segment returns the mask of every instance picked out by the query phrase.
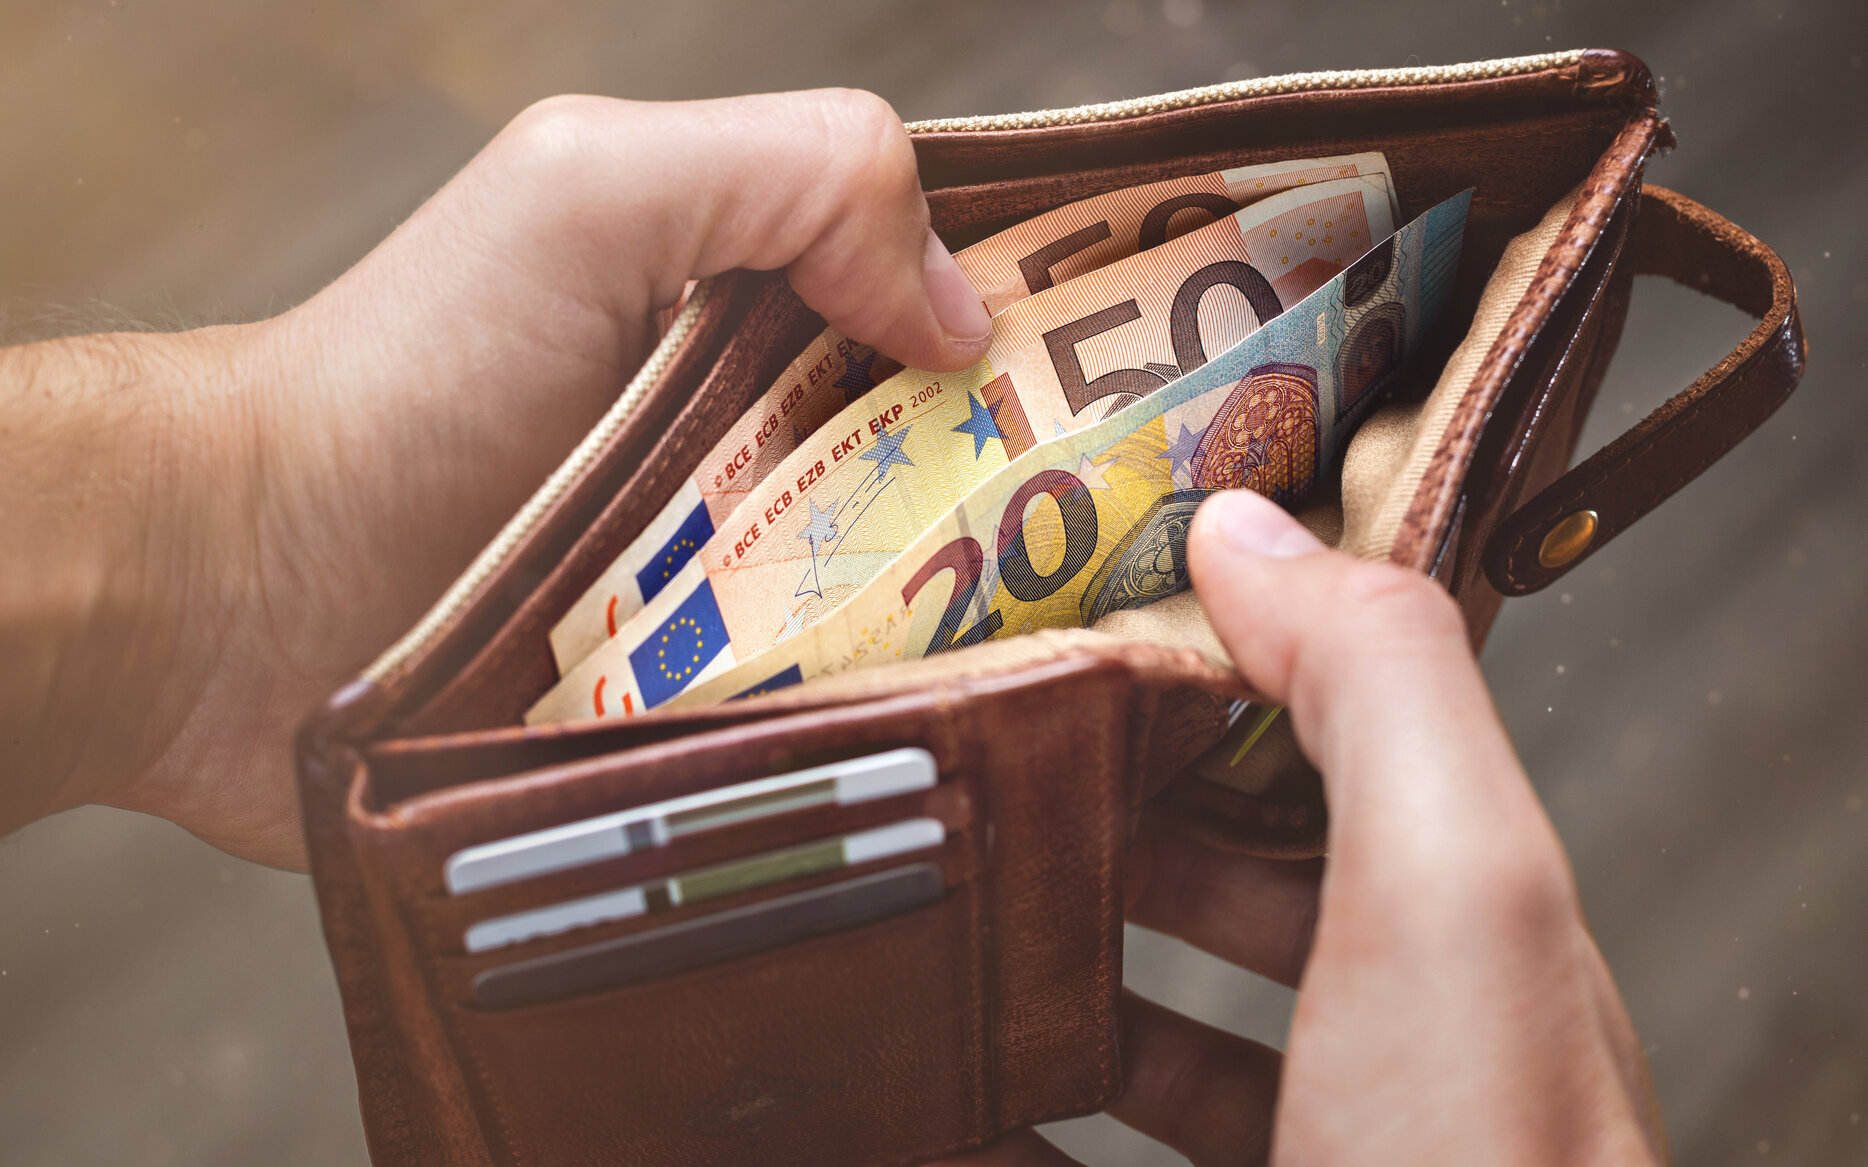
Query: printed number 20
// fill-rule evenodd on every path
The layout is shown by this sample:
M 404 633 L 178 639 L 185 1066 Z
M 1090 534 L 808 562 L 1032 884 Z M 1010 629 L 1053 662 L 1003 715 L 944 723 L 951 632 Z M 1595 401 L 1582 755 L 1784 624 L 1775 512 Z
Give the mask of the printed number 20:
M 1000 577 L 1008 592 L 1023 602 L 1037 602 L 1059 591 L 1089 563 L 1098 542 L 1098 518 L 1090 490 L 1074 475 L 1059 469 L 1044 469 L 1020 486 L 1006 504 L 997 533 L 997 552 Z M 927 649 L 927 655 L 980 643 L 1003 629 L 1003 614 L 996 608 L 963 633 L 959 628 L 977 593 L 983 572 L 984 556 L 979 541 L 969 536 L 951 541 L 929 558 L 903 588 L 903 602 L 908 605 L 925 585 L 941 571 L 952 569 L 955 575 L 953 592 Z M 1061 562 L 1055 570 L 1040 576 L 1032 563 L 1024 533 L 1026 509 L 1039 494 L 1049 495 L 1058 507 L 1065 537 Z

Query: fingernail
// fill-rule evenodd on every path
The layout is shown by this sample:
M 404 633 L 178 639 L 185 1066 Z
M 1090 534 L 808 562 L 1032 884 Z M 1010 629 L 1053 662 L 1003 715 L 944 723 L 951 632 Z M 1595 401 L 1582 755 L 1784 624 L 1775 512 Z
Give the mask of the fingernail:
M 1235 552 L 1277 559 L 1293 558 L 1323 550 L 1323 544 L 1289 513 L 1262 496 L 1248 490 L 1229 490 L 1214 494 L 1203 504 L 1202 511 L 1211 513 L 1210 522 L 1225 543 Z
M 924 254 L 924 284 L 936 318 L 949 339 L 962 346 L 977 346 L 991 338 L 992 322 L 979 296 L 937 234 L 930 227 Z

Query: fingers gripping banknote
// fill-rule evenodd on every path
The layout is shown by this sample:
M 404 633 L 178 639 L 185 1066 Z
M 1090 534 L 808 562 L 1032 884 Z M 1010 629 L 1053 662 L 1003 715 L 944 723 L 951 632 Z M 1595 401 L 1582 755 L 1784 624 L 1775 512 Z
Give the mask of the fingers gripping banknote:
M 1152 602 L 1188 587 L 1184 539 L 1195 508 L 1213 490 L 1244 487 L 1290 502 L 1311 488 L 1374 401 L 1399 378 L 1404 363 L 1437 318 L 1453 283 L 1470 193 L 1439 205 L 1379 245 L 1309 298 L 1277 316 L 1226 353 L 1087 430 L 1044 444 L 1024 454 L 972 492 L 848 602 L 806 631 L 749 661 L 688 687 L 676 700 L 698 704 L 764 692 L 819 676 L 919 656 L 1042 628 L 1090 625 L 1109 612 Z M 596 716 L 588 691 L 550 693 L 526 715 L 530 724 Z M 674 652 L 689 653 L 722 629 L 680 612 L 664 625 Z
M 666 585 L 728 516 L 793 451 L 839 411 L 902 367 L 831 330 L 814 340 L 706 456 L 676 494 L 571 609 L 551 634 L 552 649 L 561 674 L 578 664 Z M 1379 152 L 1330 158 L 1293 160 L 1231 169 L 1113 191 L 1055 209 L 957 252 L 956 260 L 994 316 L 1024 298 L 1173 239 L 1254 202 L 1289 189 L 1362 174 L 1390 175 Z
M 921 533 L 1013 458 L 1054 435 L 1072 432 L 1202 366 L 1337 274 L 1392 229 L 1392 191 L 1382 175 L 1367 175 L 1284 191 L 1177 239 L 1021 301 L 995 318 L 995 340 L 982 363 L 958 375 L 905 370 L 848 408 L 800 446 L 742 505 L 661 592 L 560 682 L 563 688 L 588 692 L 593 711 L 601 678 L 605 710 L 640 711 L 809 627 L 869 582 Z M 696 649 L 674 656 L 671 618 L 710 632 Z

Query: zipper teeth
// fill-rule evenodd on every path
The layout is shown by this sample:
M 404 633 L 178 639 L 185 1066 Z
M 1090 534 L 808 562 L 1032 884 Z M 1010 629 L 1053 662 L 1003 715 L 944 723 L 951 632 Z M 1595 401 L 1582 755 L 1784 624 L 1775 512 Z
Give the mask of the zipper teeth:
M 1025 129 L 1103 121 L 1112 121 L 1241 98 L 1323 89 L 1350 89 L 1457 82 L 1520 74 L 1574 65 L 1584 56 L 1584 49 L 1450 65 L 1301 73 L 1229 82 L 1154 96 L 1024 113 L 933 119 L 908 124 L 908 132 L 921 134 Z
M 1565 51 L 1452 65 L 1301 73 L 1229 82 L 1154 96 L 1025 113 L 925 120 L 908 124 L 908 132 L 917 134 L 1013 130 L 1128 119 L 1154 113 L 1249 97 L 1325 89 L 1349 89 L 1440 84 L 1514 75 L 1570 66 L 1581 60 L 1584 50 Z M 598 457 L 668 366 L 691 330 L 712 289 L 712 280 L 701 280 L 662 340 L 607 413 L 417 624 L 364 671 L 364 680 L 380 684 L 429 644 L 467 606 L 486 582 L 502 567 L 535 526 Z
M 666 370 L 698 318 L 712 291 L 712 279 L 700 280 L 666 334 L 603 417 L 420 621 L 362 674 L 367 681 L 378 683 L 401 667 L 444 629 L 507 560 L 549 509 L 568 492 L 628 420 L 639 403 Z

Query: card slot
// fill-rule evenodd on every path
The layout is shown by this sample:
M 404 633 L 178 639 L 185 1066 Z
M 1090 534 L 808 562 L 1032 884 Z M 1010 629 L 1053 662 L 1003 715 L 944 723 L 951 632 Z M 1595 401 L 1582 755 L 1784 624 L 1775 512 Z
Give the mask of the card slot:
M 432 957 L 431 976 L 439 998 L 465 1010 L 492 1014 L 569 1007 L 587 998 L 653 993 L 658 987 L 737 966 L 740 976 L 762 958 L 787 950 L 889 927 L 897 921 L 938 909 L 955 897 L 973 894 L 968 881 L 953 882 L 938 862 L 924 860 L 895 865 L 879 864 L 874 871 L 843 871 L 834 878 L 730 907 L 707 906 L 709 910 L 671 921 L 658 916 L 652 926 L 600 939 L 580 935 L 578 943 L 540 953 L 518 948 Z M 488 1004 L 481 986 L 489 976 L 524 966 L 560 961 L 622 944 L 693 931 L 717 921 L 732 926 L 771 903 L 820 899 L 843 888 L 897 875 L 911 882 L 924 873 L 933 890 L 932 898 L 919 903 L 913 893 L 905 895 L 900 909 L 878 908 L 879 915 L 861 917 L 848 925 L 830 924 L 789 939 L 762 940 L 745 948 L 697 957 L 692 963 L 662 971 L 631 970 L 612 982 L 598 981 L 533 1002 L 513 1005 Z M 925 893 L 926 883 L 914 890 Z
M 842 710 L 802 714 L 758 727 L 759 747 L 747 749 L 748 728 L 730 727 L 586 758 L 572 764 L 550 765 L 426 794 L 391 807 L 381 807 L 374 762 L 366 766 L 349 802 L 349 828 L 361 851 L 373 853 L 396 899 L 419 901 L 448 895 L 443 872 L 450 858 L 463 849 L 727 787 L 827 765 L 854 762 L 910 747 L 931 753 L 940 782 L 967 768 L 967 756 L 942 729 L 934 703 L 915 701 L 913 713 L 883 725 Z
M 449 892 L 459 895 L 521 882 L 720 832 L 729 828 L 775 821 L 815 808 L 856 806 L 935 787 L 939 773 L 931 753 L 910 747 L 722 786 L 677 799 L 656 801 L 607 814 L 574 819 L 539 831 L 525 832 L 461 849 L 442 865 Z
M 709 964 L 668 977 L 498 1012 L 471 1005 L 471 960 L 436 960 L 430 967 L 454 989 L 440 1014 L 499 1162 L 643 1162 L 800 1164 L 817 1162 L 823 1146 L 896 1147 L 903 1162 L 924 1148 L 956 1148 L 986 1137 L 989 1118 L 982 1067 L 988 1059 L 978 934 L 979 892 L 964 884 L 933 905 L 876 922 Z M 826 1048 L 841 1051 L 834 1061 L 819 1056 Z M 784 1152 L 769 1140 L 782 1135 Z
M 677 907 L 697 906 L 745 892 L 783 888 L 797 880 L 925 854 L 945 841 L 946 829 L 936 818 L 920 817 L 888 823 L 870 830 L 815 838 L 783 848 L 736 857 L 722 864 L 684 870 L 669 877 L 577 899 L 549 903 L 508 915 L 477 920 L 465 928 L 465 948 L 474 952 L 499 949 L 617 921 L 663 915 Z
M 590 990 L 558 999 L 511 1009 L 485 1009 L 475 1003 L 473 984 L 480 973 L 462 977 L 459 970 L 451 970 L 448 981 L 458 980 L 451 1009 L 493 1022 L 506 1018 L 516 1026 L 551 1015 L 575 1015 L 590 1007 L 648 1008 L 655 999 L 709 989 L 715 985 L 737 985 L 759 976 L 762 968 L 780 964 L 817 962 L 840 949 L 857 949 L 894 944 L 903 933 L 914 934 L 943 925 L 929 919 L 948 911 L 965 890 L 948 887 L 939 901 L 897 915 L 700 965 L 672 975 Z M 442 958 L 451 963 L 467 964 L 467 958 Z M 487 972 L 511 964 L 511 960 L 491 965 Z
M 603 883 L 592 892 L 558 892 L 543 888 L 500 909 L 444 900 L 404 906 L 411 937 L 420 952 L 482 960 L 487 966 L 568 950 L 823 886 L 906 863 L 930 862 L 939 867 L 948 888 L 971 882 L 975 875 L 974 843 L 977 835 L 965 818 L 944 825 L 947 836 L 939 845 L 778 879 L 773 882 L 673 905 L 652 894 L 653 908 L 636 914 L 590 923 L 473 952 L 465 939 L 475 925 L 580 899 L 658 884 L 653 877 Z M 793 838 L 794 846 L 833 841 L 867 829 L 886 829 L 892 824 L 939 816 L 918 814 L 919 807 L 878 818 L 876 808 L 862 807 L 863 818 L 848 826 L 842 823 Z M 682 874 L 714 866 L 675 858 L 664 874 Z M 727 861 L 768 854 L 779 848 L 734 852 L 726 857 Z
M 947 896 L 942 873 L 936 864 L 917 862 L 731 910 L 548 956 L 492 968 L 474 977 L 474 1005 L 483 1010 L 503 1010 L 566 999 L 608 989 L 668 979 L 694 969 L 744 958 L 830 934 L 853 930 L 935 905 Z
M 658 846 L 648 841 L 626 853 L 482 889 L 453 894 L 439 888 L 423 898 L 441 912 L 449 905 L 461 905 L 471 916 L 498 914 L 532 904 L 591 893 L 637 881 L 657 878 L 819 838 L 865 830 L 912 817 L 937 817 L 950 831 L 969 821 L 973 813 L 972 782 L 953 776 L 931 788 L 845 805 L 829 804 L 801 808 L 672 839 Z

